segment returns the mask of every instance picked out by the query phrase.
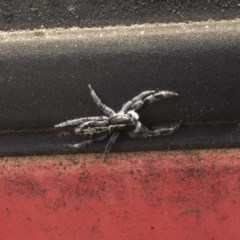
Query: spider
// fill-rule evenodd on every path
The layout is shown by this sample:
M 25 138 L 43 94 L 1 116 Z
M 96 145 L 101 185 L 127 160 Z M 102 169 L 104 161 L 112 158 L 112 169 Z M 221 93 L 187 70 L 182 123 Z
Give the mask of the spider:
M 163 135 L 169 135 L 176 131 L 180 127 L 181 121 L 178 123 L 176 123 L 169 127 L 161 127 L 150 130 L 139 121 L 139 116 L 136 111 L 140 109 L 144 104 L 151 103 L 162 99 L 171 97 L 178 96 L 178 94 L 174 92 L 168 91 L 164 91 L 150 90 L 142 92 L 138 95 L 132 99 L 124 103 L 120 111 L 116 112 L 112 109 L 104 104 L 98 96 L 90 85 L 88 85 L 92 98 L 95 103 L 102 111 L 106 116 L 96 116 L 79 118 L 63 122 L 54 126 L 56 128 L 74 126 L 74 133 L 84 136 L 91 137 L 91 139 L 78 143 L 74 144 L 70 144 L 66 146 L 78 149 L 97 141 L 103 140 L 110 135 L 110 137 L 104 152 L 105 156 L 104 161 L 106 162 L 107 157 L 113 144 L 117 139 L 120 133 L 126 131 L 130 137 L 153 137 Z

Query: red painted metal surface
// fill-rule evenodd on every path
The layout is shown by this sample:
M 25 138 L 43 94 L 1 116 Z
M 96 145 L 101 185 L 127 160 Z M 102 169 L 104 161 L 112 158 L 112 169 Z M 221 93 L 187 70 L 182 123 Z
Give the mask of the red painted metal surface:
M 240 149 L 230 149 L 228 150 L 203 150 L 164 152 L 158 152 L 119 154 L 111 154 L 107 164 L 103 163 L 102 155 L 75 155 L 1 158 L 0 163 L 0 239 L 16 239 L 20 240 L 33 239 L 37 240 L 60 239 L 152 239 L 165 239 L 192 240 L 207 239 L 211 240 L 240 239 Z

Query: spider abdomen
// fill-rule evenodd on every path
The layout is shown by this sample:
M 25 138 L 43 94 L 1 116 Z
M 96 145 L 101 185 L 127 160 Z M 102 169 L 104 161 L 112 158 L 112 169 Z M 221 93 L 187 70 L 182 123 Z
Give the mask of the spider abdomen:
M 78 134 L 84 136 L 89 136 L 94 137 L 99 136 L 105 134 L 110 134 L 115 131 L 122 132 L 127 131 L 131 131 L 135 129 L 135 125 L 131 124 L 109 124 L 111 125 L 96 127 L 91 127 L 76 131 L 76 130 L 74 131 Z

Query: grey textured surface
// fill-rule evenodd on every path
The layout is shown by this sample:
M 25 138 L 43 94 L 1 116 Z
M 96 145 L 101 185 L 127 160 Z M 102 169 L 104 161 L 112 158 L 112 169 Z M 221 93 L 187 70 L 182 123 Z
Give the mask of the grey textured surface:
M 7 0 L 0 0 L 0 30 L 32 29 L 35 28 L 70 27 L 74 26 L 85 27 L 90 27 L 116 25 L 126 25 L 147 23 L 164 22 L 202 21 L 211 19 L 215 20 L 232 19 L 240 16 L 240 0 L 200 0 L 196 1 L 190 0 L 185 0 L 181 1 L 177 0 L 94 0 Z

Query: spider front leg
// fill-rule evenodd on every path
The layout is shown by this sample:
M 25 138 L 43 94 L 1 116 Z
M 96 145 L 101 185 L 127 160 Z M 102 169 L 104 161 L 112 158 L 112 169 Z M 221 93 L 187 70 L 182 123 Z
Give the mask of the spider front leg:
M 123 105 L 121 110 L 120 111 L 120 112 L 125 113 L 130 110 L 131 110 L 132 105 L 134 105 L 137 101 L 138 103 L 139 99 L 143 99 L 156 92 L 154 91 L 156 90 L 148 90 L 150 91 L 145 91 L 141 93 L 132 99 L 128 101 Z
M 168 91 L 160 91 L 150 90 L 141 93 L 135 97 L 131 100 L 124 104 L 120 112 L 122 111 L 123 112 L 131 111 L 131 110 L 135 111 L 141 108 L 144 104 L 148 103 L 152 103 L 156 101 L 158 101 L 164 98 L 170 98 L 168 97 L 178 96 L 178 94 L 174 92 Z
M 162 127 L 156 128 L 153 130 L 151 130 L 144 126 L 139 122 L 138 121 L 137 126 L 135 130 L 131 132 L 129 132 L 129 135 L 132 137 L 141 137 L 146 138 L 150 137 L 165 136 L 173 134 L 176 130 L 178 130 L 182 122 L 181 120 L 180 122 L 173 125 L 169 127 Z

